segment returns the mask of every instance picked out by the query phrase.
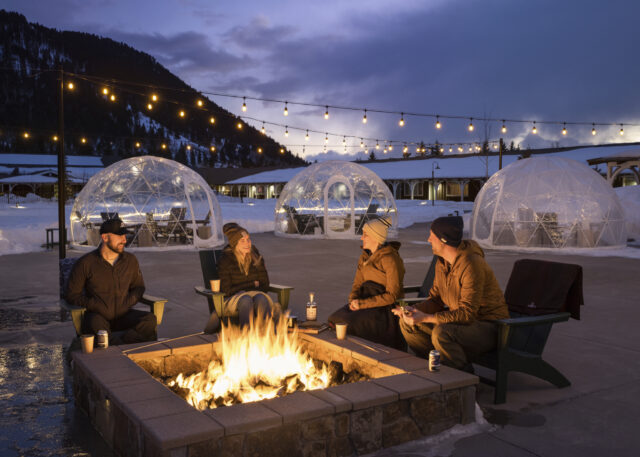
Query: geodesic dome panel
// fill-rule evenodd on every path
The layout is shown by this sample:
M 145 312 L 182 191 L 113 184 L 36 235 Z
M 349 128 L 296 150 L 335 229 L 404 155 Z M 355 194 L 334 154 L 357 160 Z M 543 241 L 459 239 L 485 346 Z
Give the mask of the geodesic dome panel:
M 116 215 L 120 217 L 132 233 L 128 240 L 129 245 L 136 247 L 214 247 L 223 243 L 222 220 L 219 203 L 210 187 L 200 175 L 178 162 L 154 156 L 143 156 L 123 160 L 115 163 L 95 175 L 90 179 L 76 198 L 70 218 L 72 244 L 95 246 L 100 242 L 99 228 L 103 221 Z
M 587 166 L 574 160 L 558 157 L 536 157 L 517 161 L 494 174 L 484 185 L 475 200 L 470 231 L 472 238 L 485 247 L 566 248 L 619 247 L 626 245 L 624 213 L 615 192 L 603 177 Z
M 355 163 L 343 161 L 327 161 L 310 166 L 293 177 L 284 187 L 277 202 L 275 210 L 275 234 L 281 236 L 319 238 L 357 238 L 361 235 L 364 224 L 369 220 L 377 217 L 390 216 L 392 224 L 389 230 L 389 236 L 397 236 L 398 217 L 394 198 L 386 184 L 371 170 Z

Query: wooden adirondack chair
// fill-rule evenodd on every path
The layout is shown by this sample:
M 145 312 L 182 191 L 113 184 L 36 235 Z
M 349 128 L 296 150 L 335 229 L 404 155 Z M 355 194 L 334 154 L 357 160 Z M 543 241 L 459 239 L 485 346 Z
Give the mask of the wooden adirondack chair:
M 481 376 L 481 381 L 495 386 L 494 403 L 499 404 L 506 401 L 508 375 L 509 371 L 519 371 L 545 380 L 560 388 L 570 386 L 570 381 L 550 364 L 542 359 L 542 354 L 553 324 L 566 321 L 571 317 L 571 313 L 562 311 L 532 316 L 522 314 L 522 308 L 513 305 L 516 296 L 522 301 L 523 296 L 538 297 L 540 289 L 553 290 L 553 294 L 558 298 L 557 309 L 564 309 L 569 294 L 575 294 L 582 305 L 582 268 L 578 265 L 574 265 L 528 259 L 522 259 L 515 262 L 505 293 L 505 298 L 509 307 L 510 318 L 495 321 L 499 328 L 497 346 L 495 351 L 475 357 L 471 362 L 492 369 L 496 372 L 495 381 Z M 432 286 L 435 274 L 435 267 L 438 257 L 434 256 L 422 286 L 409 286 L 404 288 L 405 293 L 418 293 L 418 297 L 399 300 L 399 304 L 409 304 L 424 300 Z M 567 280 L 565 275 L 547 275 L 542 285 L 534 280 L 522 280 L 532 269 L 549 267 L 570 272 L 569 277 L 573 276 L 573 280 Z
M 210 281 L 219 278 L 217 265 L 222 256 L 222 250 L 200 250 L 199 254 L 204 284 L 204 287 L 197 286 L 193 288 L 197 294 L 206 296 L 210 313 L 216 312 L 218 316 L 221 320 L 227 320 L 231 317 L 226 315 L 224 305 L 224 294 L 221 292 L 213 292 L 210 288 Z M 283 312 L 288 308 L 290 294 L 292 287 L 274 284 L 270 284 L 269 291 L 277 294 L 277 300 Z
M 72 305 L 64 299 L 64 292 L 66 289 L 71 271 L 78 258 L 66 258 L 60 260 L 60 301 L 59 301 L 61 321 L 66 321 L 70 315 L 77 335 L 81 335 L 81 327 L 84 314 L 87 309 Z M 145 293 L 139 302 L 150 307 L 150 311 L 156 316 L 157 324 L 160 325 L 162 321 L 165 303 L 167 302 L 167 299 L 155 297 Z

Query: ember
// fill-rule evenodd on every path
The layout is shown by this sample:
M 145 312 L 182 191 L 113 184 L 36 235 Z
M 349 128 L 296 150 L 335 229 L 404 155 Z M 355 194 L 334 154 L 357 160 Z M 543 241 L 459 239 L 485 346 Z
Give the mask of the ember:
M 167 385 L 197 409 L 202 410 L 240 403 L 254 402 L 288 394 L 298 390 L 311 390 L 324 388 L 343 382 L 352 382 L 365 378 L 358 373 L 343 374 L 341 363 L 332 362 L 328 365 L 322 362 L 315 361 L 303 351 L 296 332 L 288 332 L 286 318 L 275 321 L 270 319 L 256 318 L 249 326 L 242 328 L 235 326 L 223 326 L 220 336 L 220 347 L 219 360 L 212 361 L 204 371 L 188 376 L 181 373 L 176 378 L 169 381 Z

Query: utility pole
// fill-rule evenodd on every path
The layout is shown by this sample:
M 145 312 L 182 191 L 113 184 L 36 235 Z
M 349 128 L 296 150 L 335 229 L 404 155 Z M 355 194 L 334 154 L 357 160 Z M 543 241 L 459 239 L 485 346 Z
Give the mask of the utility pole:
M 66 192 L 65 194 L 66 180 L 65 153 L 64 148 L 64 109 L 63 105 L 64 89 L 64 76 L 62 64 L 59 69 L 59 104 L 58 127 L 58 159 L 57 163 L 58 167 L 58 216 L 59 238 L 59 260 L 66 258 L 66 231 L 65 214 Z
M 502 138 L 500 138 L 499 143 L 499 170 L 503 169 L 502 168 L 502 158 L 503 154 L 504 142 Z

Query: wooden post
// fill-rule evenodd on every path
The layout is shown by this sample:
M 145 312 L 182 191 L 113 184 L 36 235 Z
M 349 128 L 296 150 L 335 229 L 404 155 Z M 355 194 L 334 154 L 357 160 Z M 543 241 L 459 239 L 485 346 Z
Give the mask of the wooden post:
M 60 85 L 59 90 L 59 104 L 58 133 L 58 158 L 57 162 L 58 170 L 58 215 L 59 237 L 59 259 L 64 259 L 66 256 L 66 233 L 65 212 L 66 194 L 65 190 L 66 178 L 65 155 L 64 146 L 64 109 L 63 105 L 64 89 L 64 75 L 62 65 L 60 65 L 59 74 Z

